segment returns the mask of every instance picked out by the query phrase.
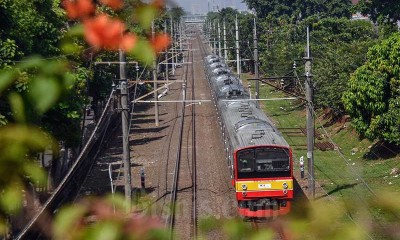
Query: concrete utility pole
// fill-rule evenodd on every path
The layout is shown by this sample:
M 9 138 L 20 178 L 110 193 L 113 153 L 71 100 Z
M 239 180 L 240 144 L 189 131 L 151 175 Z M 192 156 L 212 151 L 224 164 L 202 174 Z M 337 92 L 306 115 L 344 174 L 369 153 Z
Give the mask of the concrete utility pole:
M 172 71 L 172 75 L 175 75 L 175 70 L 174 55 L 176 50 L 174 45 L 175 43 L 174 39 L 173 22 L 172 16 L 170 17 L 171 21 L 170 28 L 171 33 L 170 34 L 172 35 L 170 35 L 172 39 L 171 38 L 172 44 L 172 51 L 173 49 L 172 53 L 171 60 Z
M 216 25 L 214 20 L 213 27 L 213 32 L 212 30 L 213 34 L 213 54 L 216 55 Z
M 128 121 L 129 117 L 128 96 L 127 84 L 126 71 L 126 58 L 125 54 L 123 50 L 119 50 L 120 72 L 120 88 L 121 98 L 120 102 L 121 106 L 122 127 L 123 141 L 123 161 L 124 165 L 125 187 L 125 198 L 127 205 L 127 211 L 130 212 L 131 206 L 131 166 L 130 159 L 129 136 L 129 126 Z
M 254 68 L 255 78 L 258 79 L 259 79 L 258 59 L 258 52 L 257 31 L 256 20 L 254 17 Z M 259 80 L 256 80 L 256 89 L 255 96 L 256 94 L 256 99 L 260 99 L 259 98 L 260 85 Z
M 209 24 L 208 32 L 209 36 L 209 47 L 212 48 L 212 36 L 211 38 L 212 34 L 212 24 L 210 20 L 208 24 Z
M 221 32 L 220 23 L 218 20 L 218 54 L 220 58 L 222 58 L 221 45 Z
M 165 59 L 166 63 L 165 64 L 165 80 L 168 81 L 169 79 L 169 65 L 168 54 L 169 56 L 168 51 L 168 47 L 166 47 L 165 52 Z M 164 33 L 167 34 L 167 23 L 165 20 L 164 25 Z
M 179 35 L 179 52 L 181 53 L 183 48 L 183 44 L 182 31 L 182 25 L 179 21 L 178 23 L 174 25 L 177 26 L 176 30 L 176 34 L 175 41 L 177 41 Z M 181 55 L 179 54 L 174 55 L 176 56 L 176 63 L 178 63 L 178 55 Z M 182 62 L 183 60 L 183 55 L 182 57 Z
M 236 16 L 235 24 L 236 38 L 236 47 L 237 63 L 237 72 L 239 79 L 240 77 L 241 72 L 240 65 L 241 67 L 240 60 L 239 43 L 239 36 L 238 21 L 237 14 Z
M 154 82 L 154 100 L 156 101 L 155 104 L 155 124 L 158 128 L 159 124 L 159 119 L 158 102 L 158 94 L 157 87 L 158 89 L 157 82 L 157 59 L 158 58 L 154 57 L 153 64 L 153 69 L 152 73 Z M 156 38 L 155 37 L 155 34 L 154 21 L 152 23 L 152 39 Z
M 179 38 L 180 48 L 180 52 L 182 52 L 183 48 L 183 31 L 182 24 L 179 23 Z
M 314 127 L 313 104 L 313 91 L 312 86 L 313 88 L 311 69 L 310 42 L 309 44 L 309 27 L 307 27 L 307 51 L 305 61 L 305 73 L 306 77 L 305 86 L 306 90 L 307 110 L 307 155 L 308 171 L 309 175 L 308 178 L 309 192 L 314 200 L 315 194 L 315 190 L 314 167 L 314 158 L 313 154 L 314 146 Z
M 223 25 L 223 33 L 224 37 L 223 35 L 224 45 L 224 55 L 225 61 L 228 61 L 227 46 L 226 31 L 226 25 L 224 20 Z

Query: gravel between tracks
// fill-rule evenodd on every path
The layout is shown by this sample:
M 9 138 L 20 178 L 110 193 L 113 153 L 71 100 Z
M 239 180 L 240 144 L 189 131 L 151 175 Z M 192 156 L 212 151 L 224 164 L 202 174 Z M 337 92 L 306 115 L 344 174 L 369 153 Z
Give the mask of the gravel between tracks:
M 169 165 L 175 164 L 168 162 L 174 158 L 170 154 L 175 155 L 176 147 L 172 143 L 177 142 L 178 136 L 177 131 L 178 113 L 179 105 L 174 103 L 159 103 L 160 117 L 160 126 L 155 128 L 154 119 L 154 104 L 139 103 L 136 107 L 131 134 L 131 160 L 133 164 L 132 173 L 132 183 L 134 188 L 140 189 L 140 170 L 144 167 L 146 176 L 146 189 L 147 195 L 158 213 L 166 211 L 169 197 L 170 183 L 166 181 L 166 174 L 171 173 Z M 236 206 L 233 189 L 230 185 L 230 180 L 216 113 L 212 103 L 204 103 L 200 105 L 194 105 L 196 114 L 197 183 L 198 193 L 198 214 L 200 218 L 210 216 L 226 218 L 236 216 Z M 194 57 L 195 99 L 211 99 L 210 90 L 206 79 L 198 40 L 193 40 Z M 174 100 L 181 99 L 181 83 L 174 83 L 169 88 L 168 94 L 160 100 Z M 190 219 L 191 213 L 185 205 L 191 206 L 191 199 L 184 199 L 180 198 L 177 215 L 182 215 Z M 189 159 L 182 159 L 180 170 L 189 175 L 188 166 Z M 187 231 L 181 232 L 177 228 L 176 231 L 181 239 L 187 239 L 191 237 Z M 223 239 L 223 234 L 216 231 L 206 238 Z M 191 192 L 190 184 L 180 184 L 178 190 Z M 174 79 L 182 79 L 184 67 L 177 69 Z M 189 108 L 185 115 L 191 114 Z M 184 133 L 188 138 L 190 134 Z M 187 224 L 192 224 L 189 220 Z

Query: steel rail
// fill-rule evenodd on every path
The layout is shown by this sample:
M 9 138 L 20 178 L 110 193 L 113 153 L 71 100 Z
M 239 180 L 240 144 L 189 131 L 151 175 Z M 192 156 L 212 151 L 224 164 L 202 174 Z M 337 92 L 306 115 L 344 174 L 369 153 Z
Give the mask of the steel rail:
M 181 119 L 179 127 L 179 134 L 178 147 L 174 172 L 174 176 L 172 185 L 171 190 L 171 196 L 170 200 L 171 212 L 168 217 L 167 220 L 167 224 L 169 232 L 169 239 L 173 239 L 173 231 L 175 216 L 177 193 L 177 191 L 179 178 L 179 174 L 181 155 L 182 148 L 183 132 L 184 123 L 185 115 L 185 106 L 186 105 L 182 104 L 181 113 Z M 185 74 L 184 83 L 182 83 L 182 100 L 186 102 L 186 95 L 188 68 L 186 68 Z
M 197 194 L 196 196 L 197 188 L 197 184 L 196 155 L 196 131 L 195 104 L 192 104 L 192 158 L 192 183 L 193 187 L 192 188 L 192 192 L 193 196 L 192 197 L 193 207 L 192 211 L 193 223 L 193 239 L 197 239 Z M 195 83 L 194 68 L 194 64 L 191 65 L 192 89 L 192 101 L 196 100 L 195 99 Z M 194 62 L 194 55 L 192 51 L 191 57 L 191 61 Z

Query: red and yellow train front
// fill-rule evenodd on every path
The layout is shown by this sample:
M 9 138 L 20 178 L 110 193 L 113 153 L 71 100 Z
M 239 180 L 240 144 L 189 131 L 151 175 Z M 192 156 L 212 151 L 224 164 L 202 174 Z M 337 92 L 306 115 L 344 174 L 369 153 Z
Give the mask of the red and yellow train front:
M 234 184 L 239 210 L 239 215 L 245 217 L 270 217 L 282 215 L 289 213 L 293 196 L 293 183 L 292 154 L 290 148 L 286 147 L 268 146 L 254 146 L 241 149 L 235 151 L 235 175 Z

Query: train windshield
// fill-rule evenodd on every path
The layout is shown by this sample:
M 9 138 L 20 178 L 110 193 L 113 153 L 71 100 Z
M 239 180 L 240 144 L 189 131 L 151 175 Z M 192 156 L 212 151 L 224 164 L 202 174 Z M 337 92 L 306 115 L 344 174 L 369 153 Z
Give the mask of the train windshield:
M 290 157 L 288 149 L 278 148 L 258 148 L 254 149 L 250 149 L 242 150 L 238 152 L 238 167 L 237 165 L 238 173 L 238 178 L 259 178 L 282 177 L 290 177 Z
M 239 153 L 238 167 L 238 171 L 241 172 L 253 172 L 254 170 L 254 150 L 250 149 L 252 150 L 244 150 Z

